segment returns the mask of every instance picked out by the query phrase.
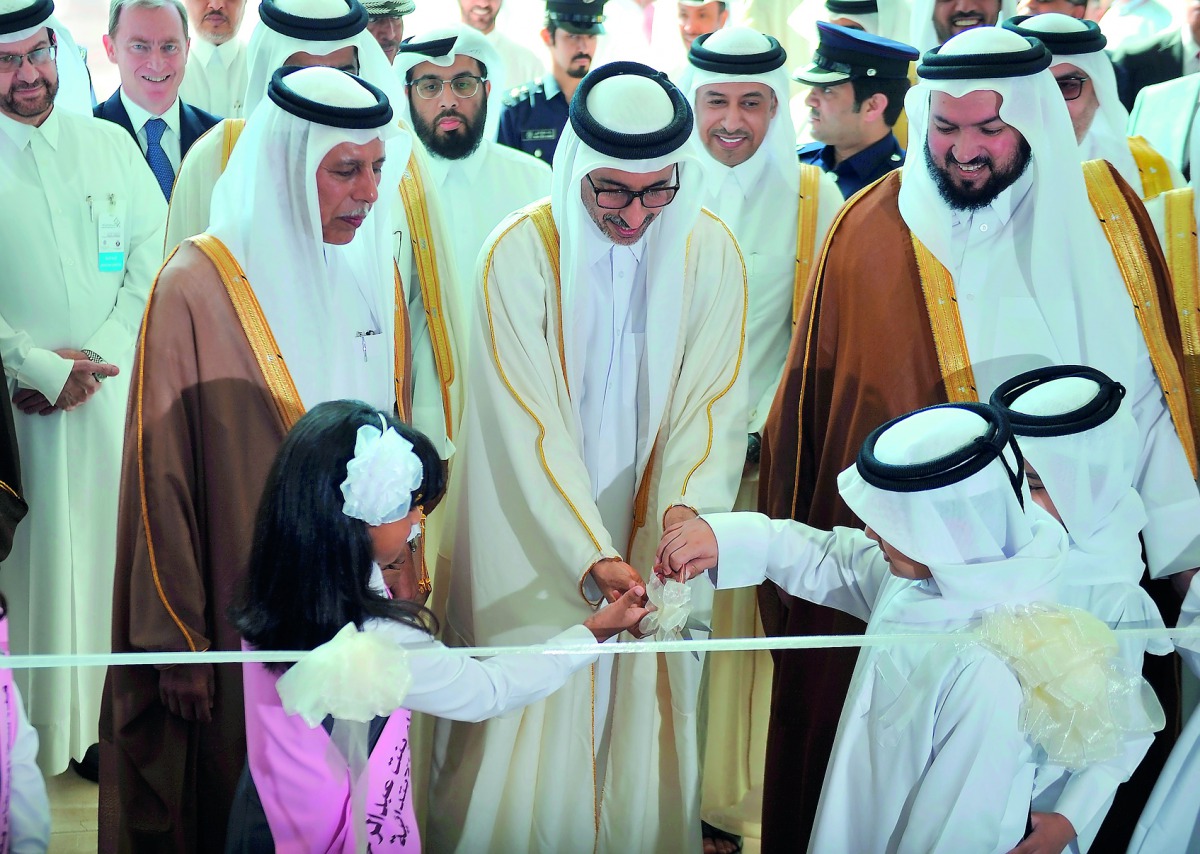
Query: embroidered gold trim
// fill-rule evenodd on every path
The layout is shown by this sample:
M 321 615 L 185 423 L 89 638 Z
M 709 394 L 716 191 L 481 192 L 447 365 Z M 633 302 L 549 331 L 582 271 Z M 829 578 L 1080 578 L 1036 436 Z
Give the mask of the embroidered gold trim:
M 21 499 L 20 495 L 8 484 L 6 482 L 0 481 L 0 488 L 4 491 L 9 493 L 16 498 Z
M 1197 451 L 1189 411 L 1187 388 L 1166 340 L 1162 309 L 1159 303 L 1149 257 L 1142 241 L 1131 209 L 1113 178 L 1110 165 L 1106 161 L 1094 160 L 1083 164 L 1090 202 L 1101 223 L 1131 298 L 1136 316 L 1174 424 L 1195 478 L 1197 471 Z
M 1166 160 L 1143 136 L 1128 137 L 1128 145 L 1139 172 L 1143 188 L 1143 200 L 1149 200 L 1173 188 L 1170 169 Z
M 657 434 L 645 468 L 641 475 L 641 479 L 634 500 L 632 525 L 626 548 L 626 554 L 632 555 L 633 549 L 633 543 L 640 529 L 644 526 L 648 513 L 650 484 L 658 450 L 659 438 Z
M 396 406 L 402 420 L 410 424 L 412 419 L 411 380 L 411 352 L 408 339 L 410 334 L 407 306 L 403 296 L 402 280 L 397 266 L 393 261 L 394 279 L 394 381 L 396 400 Z
M 861 190 L 845 202 L 832 223 L 820 254 L 817 272 L 813 282 L 812 303 L 805 336 L 805 347 L 803 353 L 804 362 L 801 373 L 801 387 L 797 404 L 797 425 L 794 472 L 790 517 L 795 519 L 797 499 L 800 493 L 800 457 L 803 428 L 803 409 L 808 377 L 807 364 L 812 345 L 812 338 L 816 320 L 819 291 L 823 281 L 834 234 L 856 200 L 882 181 L 886 180 L 893 173 L 889 173 Z
M 578 509 L 552 472 L 544 452 L 545 427 L 529 405 L 525 403 L 509 380 L 501 362 L 496 336 L 491 302 L 490 285 L 491 272 L 496 248 L 510 232 L 528 218 L 532 219 L 532 210 L 526 209 L 526 215 L 513 221 L 509 226 L 492 244 L 488 251 L 483 270 L 482 286 L 492 355 L 499 377 L 514 399 L 536 425 L 538 429 L 536 444 L 541 465 L 554 488 L 559 492 L 591 540 L 597 552 L 603 554 L 603 549 L 598 539 L 584 520 Z M 558 290 L 558 306 L 561 328 L 561 292 Z M 557 263 L 557 252 L 550 258 L 552 265 Z M 555 265 L 556 281 L 558 269 Z M 560 328 L 560 349 L 562 343 Z M 563 361 L 564 376 L 566 366 Z
M 708 423 L 708 438 L 705 450 L 698 462 L 694 465 L 685 477 L 679 495 L 685 498 L 691 478 L 709 457 L 713 443 L 714 429 L 712 413 L 715 404 L 728 393 L 735 383 L 741 369 L 745 346 L 745 330 L 748 306 L 748 284 L 745 263 L 732 233 L 721 219 L 703 207 L 701 211 L 724 229 L 737 253 L 742 275 L 743 301 L 741 320 L 739 328 L 739 342 L 737 359 L 729 383 L 708 402 L 706 409 L 706 415 Z M 685 252 L 685 272 L 691 248 L 691 236 L 689 235 Z
M 190 242 L 208 257 L 216 269 L 226 289 L 260 370 L 278 410 L 286 430 L 290 430 L 305 410 L 276 341 L 244 272 L 236 260 L 220 240 L 206 233 L 189 238 Z
M 920 277 L 922 290 L 931 327 L 940 370 L 948 401 L 956 403 L 974 401 L 979 399 L 957 302 L 954 284 L 949 271 L 937 260 L 926 246 L 912 233 L 911 238 Z
M 403 199 L 409 228 L 414 260 L 421 290 L 441 390 L 447 437 L 453 440 L 453 425 L 454 415 L 451 403 L 450 387 L 455 380 L 456 372 L 442 297 L 442 286 L 438 272 L 436 248 L 424 188 L 415 157 L 410 157 L 407 169 L 400 182 L 399 191 Z
M 1165 211 L 1165 231 L 1164 248 L 1173 283 L 1173 295 L 1181 329 L 1184 355 L 1184 375 L 1192 408 L 1194 441 L 1200 450 L 1200 372 L 1200 262 L 1198 258 L 1197 229 L 1194 210 L 1194 193 L 1190 187 L 1163 192 Z
M 239 118 L 231 118 L 223 121 L 221 166 L 220 173 L 224 172 L 238 140 L 245 126 L 245 119 Z
M 556 303 L 558 307 L 558 328 L 557 333 L 559 354 L 565 383 L 570 397 L 570 391 L 565 354 L 565 332 L 563 328 L 560 247 L 560 237 L 553 219 L 551 206 L 549 200 L 544 200 L 527 207 L 526 210 L 538 231 L 545 249 L 555 277 L 556 295 Z
M 819 167 L 811 164 L 801 164 L 795 274 L 793 289 L 793 309 L 792 318 L 793 326 L 797 321 L 798 315 L 813 264 L 813 258 L 818 249 L 814 246 L 819 212 L 819 200 L 820 184 L 823 173 Z
M 172 621 L 183 635 L 190 652 L 198 652 L 190 630 L 185 625 L 169 602 L 161 582 L 150 525 L 146 487 L 144 447 L 144 404 L 143 397 L 145 381 L 145 351 L 151 305 L 161 272 L 167 266 L 178 250 L 177 246 L 171 253 L 155 278 L 149 291 L 138 338 L 138 372 L 136 380 L 136 414 L 138 482 L 141 517 L 152 579 L 157 595 Z

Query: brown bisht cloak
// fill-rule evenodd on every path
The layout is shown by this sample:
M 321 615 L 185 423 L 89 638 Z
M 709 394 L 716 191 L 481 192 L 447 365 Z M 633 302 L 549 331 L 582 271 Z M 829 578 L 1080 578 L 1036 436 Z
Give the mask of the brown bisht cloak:
M 885 421 L 918 408 L 947 401 L 911 235 L 897 208 L 901 174 L 894 171 L 851 201 L 831 230 L 823 263 L 816 270 L 802 306 L 781 385 L 764 430 L 759 510 L 774 518 L 792 518 L 825 530 L 837 525 L 863 526 L 837 494 L 837 474 L 853 463 L 865 436 Z M 826 769 L 857 654 L 857 649 L 789 650 L 777 655 L 766 763 L 762 845 L 765 852 L 804 851 L 811 832 Z M 859 634 L 865 624 L 841 612 L 784 595 L 769 583 L 759 590 L 767 633 L 794 635 Z M 1171 352 L 1182 366 L 1182 346 L 1165 263 L 1151 224 L 1133 190 L 1112 173 L 1135 215 L 1136 227 L 1149 252 Z M 1158 739 L 1134 780 L 1163 761 L 1154 757 L 1175 740 L 1169 715 L 1179 698 L 1167 694 L 1146 668 L 1168 712 L 1168 728 Z M 1141 809 L 1127 807 L 1131 826 Z M 1120 815 L 1121 792 L 1110 816 Z M 1164 609 L 1164 618 L 1173 625 L 1174 617 Z
M 227 617 L 248 564 L 258 503 L 278 447 L 304 409 L 260 312 L 250 287 L 227 253 L 221 266 L 234 284 L 232 297 L 211 258 L 186 240 L 160 272 L 148 303 L 131 385 L 121 483 L 113 619 L 113 652 L 178 652 L 240 649 L 240 637 Z M 101 712 L 100 851 L 184 853 L 223 852 L 230 804 L 245 761 L 244 708 L 240 665 L 217 665 L 212 723 L 192 723 L 170 713 L 159 698 L 159 672 L 152 666 L 110 667 Z M 407 379 L 409 362 L 407 312 L 397 313 L 397 376 Z M 411 387 L 398 384 L 406 418 L 411 400 Z M 253 345 L 238 312 L 252 318 L 247 328 L 261 327 Z

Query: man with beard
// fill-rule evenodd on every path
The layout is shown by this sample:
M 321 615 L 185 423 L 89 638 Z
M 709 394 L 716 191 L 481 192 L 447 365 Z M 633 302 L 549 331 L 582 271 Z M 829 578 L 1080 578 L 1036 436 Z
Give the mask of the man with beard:
M 941 45 L 954 36 L 972 28 L 995 25 L 1015 14 L 1016 0 L 913 0 L 909 36 L 906 41 L 922 52 Z
M 541 79 L 527 83 L 511 91 L 505 99 L 499 127 L 498 142 L 538 158 L 551 165 L 559 137 L 568 119 L 569 103 L 580 81 L 590 70 L 599 35 L 604 33 L 603 0 L 547 0 L 546 23 L 541 36 L 550 50 L 552 72 Z
M 165 201 L 139 149 L 123 128 L 60 107 L 57 58 L 70 40 L 54 18 L 51 0 L 7 2 L 0 17 L 0 255 L 5 259 L 0 278 L 0 345 L 23 461 L 29 515 L 19 529 L 4 571 L 12 648 L 18 654 L 106 653 L 110 647 L 117 493 L 124 417 L 135 338 L 153 277 L 159 265 Z M 22 671 L 16 679 L 41 742 L 39 761 L 46 774 L 59 774 L 96 743 L 104 672 L 99 668 Z
M 243 117 L 244 95 L 247 77 L 246 44 L 237 36 L 245 10 L 246 0 L 184 0 L 195 38 L 191 40 L 185 75 L 179 94 L 184 101 L 222 118 Z
M 1051 69 L 1065 100 L 1083 161 L 1101 159 L 1109 161 L 1144 201 L 1184 183 L 1183 175 L 1144 138 L 1126 136 L 1129 115 L 1119 98 L 1116 77 L 1111 60 L 1105 51 L 1107 40 L 1096 23 L 1054 13 L 1033 16 L 1017 16 L 1003 25 L 1021 34 L 1038 38 L 1054 54 Z
M 494 231 L 479 264 L 469 371 L 471 400 L 464 422 L 455 560 L 445 629 L 456 644 L 524 643 L 550 626 L 574 623 L 649 575 L 661 528 L 707 507 L 732 507 L 745 454 L 746 399 L 742 376 L 746 295 L 743 259 L 729 230 L 701 205 L 702 187 L 687 100 L 661 73 L 636 63 L 614 63 L 590 72 L 572 98 L 570 122 L 560 143 L 551 199 L 517 212 Z M 479 725 L 439 723 L 428 849 L 441 852 L 662 852 L 700 852 L 698 694 L 703 662 L 687 654 L 608 656 L 543 702 Z M 704 623 L 712 595 L 692 586 L 693 614 Z
M 428 156 L 433 185 L 430 190 L 441 202 L 448 222 L 454 223 L 451 239 L 459 282 L 464 288 L 460 298 L 468 313 L 474 302 L 473 284 L 477 258 L 489 234 L 508 214 L 550 194 L 551 172 L 546 163 L 494 141 L 494 128 L 498 120 L 498 92 L 488 80 L 501 60 L 486 38 L 468 26 L 434 30 L 404 43 L 395 64 L 396 72 L 406 85 L 408 118 Z
M 891 417 L 940 401 L 986 400 L 998 383 L 1024 370 L 1048 364 L 1092 364 L 1127 386 L 1142 445 L 1137 484 L 1150 520 L 1143 533 L 1151 574 L 1160 578 L 1200 563 L 1200 500 L 1194 479 L 1195 442 L 1189 414 L 1196 409 L 1181 376 L 1182 344 L 1162 255 L 1136 193 L 1103 161 L 1080 168 L 1077 145 L 1044 45 L 1008 30 L 991 27 L 966 32 L 924 56 L 919 83 L 906 98 L 914 157 L 855 199 L 835 224 L 800 316 L 796 342 L 764 433 L 761 510 L 775 518 L 793 518 L 823 529 L 859 523 L 836 494 L 836 475 L 852 463 L 865 435 Z M 808 835 L 836 726 L 837 701 L 846 691 L 856 655 L 845 651 L 787 652 L 779 656 L 767 761 L 764 847 L 797 847 Z M 785 614 L 788 634 L 859 633 L 862 624 L 795 600 Z M 828 701 L 805 706 L 802 699 L 816 695 Z
M 918 55 L 911 46 L 842 26 L 818 21 L 819 46 L 809 67 L 798 70 L 793 78 L 812 87 L 804 101 L 809 108 L 809 131 L 816 142 L 801 146 L 796 153 L 801 163 L 813 164 L 834 175 L 843 197 L 848 199 L 864 187 L 903 164 L 905 153 L 893 131 L 903 109 L 904 97 L 909 88 L 908 68 Z
M 403 39 L 404 27 L 404 16 L 415 12 L 415 3 L 411 0 L 364 0 L 363 4 L 369 16 L 367 29 L 379 44 L 389 62 L 393 62 Z
M 533 51 L 514 40 L 496 26 L 503 0 L 458 0 L 462 24 L 479 32 L 499 57 L 502 68 L 493 69 L 492 82 L 500 92 L 506 92 L 525 81 L 538 78 L 545 72 L 545 65 Z

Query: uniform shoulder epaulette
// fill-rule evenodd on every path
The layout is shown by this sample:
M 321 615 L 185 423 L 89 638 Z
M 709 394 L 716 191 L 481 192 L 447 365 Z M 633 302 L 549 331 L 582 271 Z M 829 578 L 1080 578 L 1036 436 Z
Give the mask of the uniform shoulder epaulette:
M 523 101 L 528 100 L 531 106 L 535 101 L 534 95 L 542 95 L 544 92 L 544 85 L 541 80 L 528 82 L 518 87 L 513 88 L 503 97 L 503 105 L 506 107 L 514 107 Z

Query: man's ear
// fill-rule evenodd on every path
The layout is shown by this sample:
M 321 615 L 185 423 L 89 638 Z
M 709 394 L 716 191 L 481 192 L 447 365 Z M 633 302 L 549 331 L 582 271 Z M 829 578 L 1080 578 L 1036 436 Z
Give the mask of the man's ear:
M 106 34 L 102 35 L 102 40 L 108 60 L 114 64 L 117 62 L 116 53 L 116 45 L 110 36 Z
M 554 36 L 550 32 L 548 28 L 543 28 L 541 31 L 541 38 L 544 44 L 548 47 L 552 46 L 554 43 Z
M 863 115 L 864 120 L 872 122 L 883 122 L 883 116 L 888 106 L 888 101 L 887 96 L 881 93 L 874 93 L 862 103 L 862 107 L 860 111 Z

